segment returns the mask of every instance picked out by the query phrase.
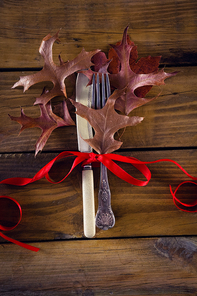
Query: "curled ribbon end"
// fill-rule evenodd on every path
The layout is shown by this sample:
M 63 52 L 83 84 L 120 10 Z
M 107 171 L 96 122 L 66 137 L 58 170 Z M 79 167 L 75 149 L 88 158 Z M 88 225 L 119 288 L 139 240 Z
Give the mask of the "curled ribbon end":
M 13 205 L 16 206 L 19 213 L 18 219 L 15 224 L 11 226 L 7 226 L 0 224 L 0 230 L 7 231 L 13 230 L 20 222 L 22 217 L 22 210 L 20 205 L 16 200 L 11 197 L 7 196 L 0 196 L 0 200 L 6 200 L 12 202 Z M 0 231 L 0 236 L 6 240 L 22 247 L 35 252 L 39 251 L 39 248 L 31 246 L 27 244 L 20 242 L 5 235 L 1 232 Z M 10 203 L 9 206 L 11 206 Z
M 197 199 L 189 203 L 184 203 L 179 200 L 176 196 L 177 195 L 175 195 L 178 190 L 183 184 L 187 184 L 190 183 L 196 185 L 197 185 L 195 182 L 191 181 L 185 181 L 181 183 L 177 186 L 177 187 L 173 193 L 171 185 L 168 187 L 170 187 L 170 191 L 173 198 L 173 201 L 176 207 L 182 211 L 188 212 L 192 213 L 190 212 L 197 212 L 197 207 L 196 209 L 197 203 Z M 180 204 L 181 206 L 181 207 L 179 206 Z
M 0 232 L 0 236 L 6 240 L 19 246 L 35 252 L 38 252 L 40 249 L 36 247 L 32 246 L 29 245 L 16 240 L 9 237 Z

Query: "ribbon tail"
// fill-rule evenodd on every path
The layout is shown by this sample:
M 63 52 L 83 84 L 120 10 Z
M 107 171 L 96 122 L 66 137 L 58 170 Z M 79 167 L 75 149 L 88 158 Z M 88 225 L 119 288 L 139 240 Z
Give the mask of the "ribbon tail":
M 186 183 L 191 183 L 195 185 L 197 185 L 195 182 L 189 181 L 185 181 L 178 185 L 178 187 L 176 188 L 174 192 L 173 191 L 171 185 L 168 187 L 170 187 L 170 191 L 173 198 L 173 201 L 176 207 L 182 211 L 189 212 L 197 212 L 197 207 L 196 209 L 197 204 L 197 200 L 195 200 L 192 202 L 188 203 L 184 203 L 179 200 L 176 196 L 176 193 L 180 186 L 181 186 Z M 182 207 L 178 206 L 181 205 Z
M 29 250 L 34 251 L 36 252 L 40 250 L 39 248 L 32 246 L 29 245 L 18 241 L 7 236 L 0 232 L 0 236 L 5 239 L 13 243 Z

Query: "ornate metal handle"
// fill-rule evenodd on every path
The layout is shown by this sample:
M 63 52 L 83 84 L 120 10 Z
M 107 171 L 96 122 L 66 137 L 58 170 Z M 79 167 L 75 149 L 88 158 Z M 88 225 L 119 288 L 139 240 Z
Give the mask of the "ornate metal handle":
M 111 194 L 109 186 L 107 171 L 107 169 L 101 162 L 100 169 L 100 181 L 98 199 L 98 210 L 96 216 L 96 226 L 104 230 L 108 230 L 108 229 L 113 227 L 115 223 L 115 219 L 111 206 Z

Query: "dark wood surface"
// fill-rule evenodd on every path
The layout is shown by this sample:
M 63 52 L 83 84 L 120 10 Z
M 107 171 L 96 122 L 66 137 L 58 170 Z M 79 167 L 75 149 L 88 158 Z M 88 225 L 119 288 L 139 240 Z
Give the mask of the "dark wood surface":
M 124 0 L 89 1 L 79 0 L 75 0 L 71 2 L 60 0 L 55 2 L 44 0 L 39 0 L 33 1 L 28 0 L 18 3 L 15 1 L 1 1 L 1 16 L 0 24 L 1 32 L 0 36 L 1 47 L 0 51 L 2 60 L 1 64 L 1 68 L 33 67 L 42 67 L 42 59 L 39 55 L 36 44 L 39 45 L 43 37 L 48 34 L 54 34 L 61 28 L 61 37 L 62 45 L 55 46 L 54 53 L 57 56 L 61 51 L 63 59 L 70 60 L 76 56 L 84 46 L 88 51 L 99 47 L 106 52 L 109 48 L 109 44 L 115 43 L 121 39 L 122 32 L 128 24 L 130 27 L 130 35 L 133 41 L 139 46 L 139 56 L 154 55 L 152 56 L 162 55 L 164 63 L 175 64 L 190 64 L 195 62 L 197 42 L 196 39 L 196 0 L 187 1 L 183 0 L 174 1 L 170 0 L 164 1 L 160 0 L 155 2 L 151 1 L 137 0 L 132 1 Z
M 11 177 L 31 177 L 60 152 L 66 150 L 77 150 L 76 130 L 75 126 L 56 129 L 52 134 L 43 151 L 35 159 L 34 152 L 35 144 L 40 134 L 40 130 L 36 128 L 23 131 L 18 137 L 20 125 L 10 120 L 8 114 L 19 116 L 21 106 L 27 115 L 34 117 L 39 116 L 39 108 L 32 105 L 45 84 L 40 83 L 32 87 L 24 94 L 22 88 L 10 89 L 20 76 L 35 72 L 43 67 L 43 60 L 38 51 L 42 38 L 48 34 L 54 34 L 61 28 L 59 35 L 61 42 L 54 45 L 54 60 L 56 61 L 60 52 L 65 61 L 73 59 L 83 47 L 87 50 L 101 49 L 107 53 L 109 49 L 109 45 L 121 40 L 124 28 L 129 24 L 129 35 L 138 47 L 139 57 L 162 55 L 161 63 L 166 72 L 180 71 L 177 75 L 165 81 L 166 85 L 152 88 L 149 96 L 155 96 L 161 91 L 159 98 L 133 111 L 133 115 L 145 116 L 144 122 L 135 127 L 127 128 L 122 139 L 124 143 L 120 151 L 115 152 L 122 155 L 135 157 L 143 161 L 152 161 L 163 158 L 170 158 L 177 162 L 192 175 L 197 176 L 196 162 L 197 154 L 197 85 L 196 81 L 197 67 L 197 28 L 196 24 L 197 12 L 196 1 L 190 0 L 146 1 L 142 0 L 100 1 L 81 0 L 65 1 L 4 1 L 0 2 L 0 62 L 0 180 Z M 116 219 L 115 227 L 107 231 L 98 230 L 94 239 L 85 239 L 83 232 L 82 217 L 81 168 L 77 167 L 65 181 L 59 184 L 52 184 L 43 179 L 24 187 L 1 185 L 0 195 L 7 195 L 16 199 L 21 205 L 23 214 L 21 223 L 12 231 L 4 233 L 13 238 L 39 247 L 40 251 L 36 253 L 23 249 L 0 238 L 0 295 L 5 296 L 68 296 L 72 295 L 89 296 L 114 295 L 178 295 L 197 296 L 197 214 L 180 211 L 175 207 L 169 188 L 170 184 L 174 190 L 181 181 L 190 180 L 173 164 L 168 162 L 147 165 L 152 173 L 152 179 L 146 187 L 131 186 L 109 172 L 109 179 L 112 196 L 112 205 Z M 56 179 L 64 175 L 72 163 L 72 159 L 58 163 L 53 169 L 52 175 Z M 196 185 L 187 185 L 178 193 L 182 200 L 196 198 Z M 94 172 L 96 206 L 99 181 L 99 169 L 95 167 Z M 133 167 L 121 166 L 138 179 L 142 176 Z M 71 116 L 75 119 L 74 109 Z
M 141 238 L 115 239 L 76 241 L 63 241 L 36 243 L 35 245 L 41 247 L 41 251 L 35 254 L 25 250 L 22 251 L 11 244 L 2 249 L 4 256 L 4 272 L 1 276 L 2 281 L 1 290 L 2 295 L 43 295 L 50 296 L 59 295 L 63 296 L 76 295 L 147 295 L 195 295 L 196 289 L 196 266 L 197 262 L 196 253 L 196 247 L 197 243 L 196 238 L 165 237 L 161 238 L 156 237 L 154 238 Z M 12 280 L 8 280 L 10 276 Z

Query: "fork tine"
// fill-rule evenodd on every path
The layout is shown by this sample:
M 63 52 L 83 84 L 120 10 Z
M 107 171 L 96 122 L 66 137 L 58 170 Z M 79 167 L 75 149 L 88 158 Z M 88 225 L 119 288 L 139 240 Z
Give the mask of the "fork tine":
M 107 99 L 111 94 L 110 83 L 109 79 L 109 75 L 107 73 L 106 75 L 106 89 Z
M 100 83 L 99 74 L 97 74 L 96 90 L 97 95 L 96 96 L 96 109 L 101 109 L 100 93 Z
M 93 74 L 92 81 L 92 89 L 93 87 L 92 92 L 92 99 L 91 108 L 95 109 L 96 107 L 96 98 L 95 97 L 96 93 L 95 88 L 96 90 L 95 76 L 95 74 Z
M 99 74 L 95 75 L 95 72 L 92 77 L 92 83 L 93 87 L 92 96 L 92 108 L 96 109 L 100 109 L 104 107 L 107 99 L 111 94 L 110 83 L 108 74 L 106 74 L 106 80 L 105 78 L 105 74 L 102 73 L 101 82 L 101 90 L 100 87 L 100 81 Z
M 102 91 L 101 104 L 101 108 L 103 108 L 105 104 L 106 99 L 105 90 L 105 80 L 103 72 L 102 74 L 102 89 L 101 87 Z

